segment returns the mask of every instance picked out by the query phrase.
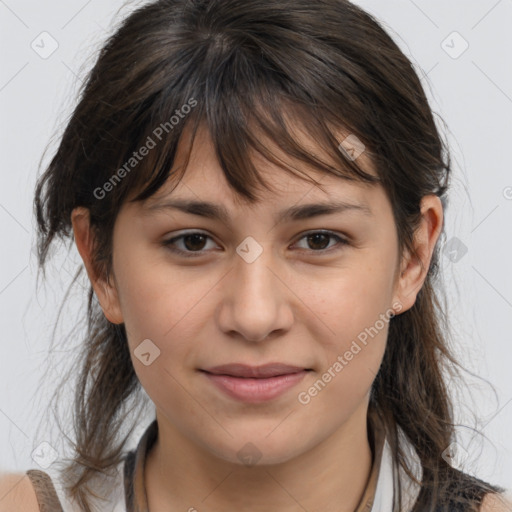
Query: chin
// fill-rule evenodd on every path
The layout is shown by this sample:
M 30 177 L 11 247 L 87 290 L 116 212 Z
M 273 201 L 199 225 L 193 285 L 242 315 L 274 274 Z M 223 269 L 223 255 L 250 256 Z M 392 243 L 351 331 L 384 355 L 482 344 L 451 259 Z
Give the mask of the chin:
M 243 467 L 264 466 L 282 464 L 288 462 L 308 450 L 307 446 L 298 446 L 290 436 L 275 436 L 272 440 L 261 435 L 261 429 L 258 434 L 253 436 L 249 435 L 235 436 L 224 443 L 213 445 L 209 444 L 208 449 L 214 456 L 226 462 Z

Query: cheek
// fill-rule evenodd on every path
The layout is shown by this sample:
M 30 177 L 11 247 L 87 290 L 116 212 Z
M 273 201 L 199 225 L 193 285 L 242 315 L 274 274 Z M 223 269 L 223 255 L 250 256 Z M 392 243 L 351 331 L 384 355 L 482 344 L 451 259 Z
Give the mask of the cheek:
M 139 249 L 116 261 L 116 273 L 121 307 L 127 329 L 135 339 L 153 338 L 162 341 L 180 331 L 182 339 L 184 329 L 189 329 L 199 321 L 198 312 L 202 301 L 218 280 L 204 272 L 195 273 L 189 269 L 185 271 L 177 269 L 173 271 L 165 257 L 165 248 L 157 251 Z
M 316 387 L 321 390 L 324 398 L 323 403 L 342 400 L 346 403 L 355 403 L 367 393 L 379 369 L 385 350 L 391 313 L 393 255 L 388 259 L 382 257 L 373 259 L 363 257 L 350 268 L 345 268 L 332 275 L 319 286 L 312 289 L 310 307 L 321 317 L 323 322 L 328 328 L 319 339 L 322 345 L 322 366 L 319 376 L 321 380 Z
M 345 421 L 350 413 L 354 411 L 369 392 L 380 367 L 385 350 L 392 311 L 387 305 L 387 296 L 373 279 L 366 281 L 359 278 L 356 290 L 341 285 L 334 290 L 326 303 L 335 305 L 323 319 L 329 324 L 331 335 L 321 337 L 321 367 L 301 389 L 302 395 L 298 397 L 299 403 L 306 404 L 313 402 L 311 410 L 315 410 L 315 415 L 341 422 Z M 352 284 L 352 278 L 343 284 Z
M 203 299 L 209 286 L 213 286 L 212 280 L 194 280 L 194 286 L 190 286 L 190 281 L 185 282 L 177 272 L 173 276 L 160 265 L 139 266 L 137 272 L 133 272 L 131 262 L 127 261 L 125 265 L 120 265 L 120 296 L 133 366 L 140 383 L 153 402 L 163 411 L 179 411 L 194 418 L 197 413 L 188 394 L 183 391 L 187 373 L 193 363 L 193 344 L 189 342 L 196 337 L 196 333 L 201 330 L 205 318 L 209 318 L 204 309 L 208 302 Z M 180 417 L 173 417 L 173 422 L 180 423 Z
M 308 297 L 307 304 L 323 321 L 331 335 L 324 339 L 327 345 L 342 349 L 346 343 L 355 338 L 367 328 L 371 328 L 384 315 L 390 315 L 393 294 L 391 264 L 386 267 L 386 262 L 371 264 L 365 264 L 361 261 L 359 265 L 346 268 L 331 274 L 321 281 L 314 282 L 303 291 L 304 296 Z M 379 331 L 383 329 L 380 321 L 377 326 Z
M 188 410 L 191 417 L 196 415 L 188 393 L 183 390 L 188 387 L 187 379 L 197 364 L 197 342 L 212 317 L 212 307 L 211 298 L 219 285 L 219 277 L 211 273 L 183 271 L 170 272 L 167 264 L 160 262 L 154 262 L 150 265 L 138 265 L 138 270 L 134 273 L 134 262 L 131 258 L 119 263 L 120 296 L 133 365 L 139 381 L 152 400 L 164 410 L 183 411 Z M 149 352 L 151 364 L 146 366 L 140 354 Z M 143 346 L 148 348 L 141 351 Z

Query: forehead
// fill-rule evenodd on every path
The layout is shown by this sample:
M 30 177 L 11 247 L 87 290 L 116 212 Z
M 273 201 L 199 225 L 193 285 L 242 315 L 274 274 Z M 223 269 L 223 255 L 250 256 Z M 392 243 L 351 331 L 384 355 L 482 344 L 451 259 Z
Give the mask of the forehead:
M 287 154 L 271 140 L 267 139 L 263 142 L 272 153 L 289 171 L 268 160 L 256 151 L 249 151 L 250 158 L 268 188 L 262 187 L 257 194 L 262 201 L 278 202 L 292 197 L 298 200 L 302 197 L 309 199 L 333 199 L 343 197 L 363 200 L 366 195 L 380 185 L 368 183 L 358 180 L 349 180 L 340 176 L 331 175 L 314 168 L 310 165 Z M 145 206 L 150 207 L 169 197 L 206 198 L 222 202 L 230 202 L 244 206 L 249 202 L 237 193 L 229 184 L 218 160 L 214 145 L 209 132 L 204 126 L 200 126 L 192 142 L 189 132 L 185 134 L 178 147 L 173 169 L 180 169 L 180 173 L 171 173 L 167 182 L 152 196 L 146 200 Z M 295 126 L 293 132 L 297 142 L 313 156 L 335 167 L 339 165 L 299 126 Z M 358 156 L 358 165 L 371 174 L 377 175 L 371 159 L 365 151 Z M 338 140 L 342 141 L 347 138 L 347 134 L 339 132 Z M 190 149 L 188 161 L 185 156 Z M 179 180 L 172 178 L 181 175 Z

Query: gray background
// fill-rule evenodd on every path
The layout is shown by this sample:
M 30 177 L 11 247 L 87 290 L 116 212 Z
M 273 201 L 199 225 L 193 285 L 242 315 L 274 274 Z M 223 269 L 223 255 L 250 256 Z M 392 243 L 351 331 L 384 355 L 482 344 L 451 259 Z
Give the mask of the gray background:
M 512 143 L 512 74 L 511 67 L 512 31 L 512 0 L 422 0 L 362 0 L 355 2 L 376 16 L 412 61 L 423 82 L 433 110 L 445 120 L 449 129 L 443 130 L 452 150 L 454 169 L 453 186 L 446 215 L 448 246 L 441 260 L 450 297 L 450 309 L 457 353 L 465 366 L 481 378 L 468 376 L 468 386 L 457 395 L 457 418 L 460 423 L 457 461 L 464 469 L 497 484 L 512 489 L 512 379 L 511 374 L 512 352 L 512 176 L 509 157 Z M 124 3 L 116 1 L 0 0 L 1 71 L 0 76 L 1 152 L 0 223 L 1 249 L 0 286 L 0 327 L 2 332 L 0 366 L 0 471 L 20 471 L 37 466 L 30 453 L 45 440 L 61 454 L 57 430 L 35 432 L 52 392 L 83 330 L 80 313 L 84 291 L 79 284 L 65 301 L 58 330 L 52 332 L 66 288 L 80 259 L 74 246 L 68 257 L 63 246 L 56 253 L 49 267 L 48 280 L 36 290 L 36 264 L 32 249 L 35 239 L 32 199 L 39 161 L 51 137 L 56 136 L 43 162 L 47 164 L 73 104 L 78 86 L 93 62 L 92 58 L 117 21 L 137 5 L 133 2 L 116 14 Z M 48 363 L 46 357 L 53 334 L 56 338 L 57 352 Z M 469 427 L 477 427 L 485 436 L 475 436 Z M 483 379 L 487 379 L 497 389 L 497 397 Z M 479 414 L 479 423 L 474 423 L 469 411 Z

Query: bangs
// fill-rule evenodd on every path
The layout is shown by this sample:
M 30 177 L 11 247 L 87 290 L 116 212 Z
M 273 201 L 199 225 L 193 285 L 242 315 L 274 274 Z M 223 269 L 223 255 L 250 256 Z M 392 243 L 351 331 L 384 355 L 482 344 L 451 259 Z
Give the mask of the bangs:
M 332 103 L 337 108 L 330 108 L 325 104 L 335 93 L 318 83 L 314 76 L 303 75 L 302 83 L 293 83 L 290 78 L 269 69 L 269 62 L 256 58 L 240 46 L 221 44 L 213 39 L 195 50 L 188 63 L 182 70 L 180 75 L 140 105 L 137 120 L 141 128 L 139 137 L 123 158 L 127 160 L 131 153 L 152 140 L 155 146 L 124 182 L 124 195 L 129 195 L 132 202 L 145 200 L 157 192 L 172 176 L 176 186 L 184 176 L 197 130 L 201 127 L 206 128 L 211 138 L 219 164 L 229 185 L 241 196 L 251 202 L 259 200 L 258 191 L 269 188 L 254 163 L 254 154 L 260 155 L 269 162 L 294 175 L 321 187 L 319 182 L 293 164 L 302 163 L 308 168 L 345 179 L 372 183 L 381 181 L 378 175 L 370 174 L 341 148 L 340 143 L 349 135 L 364 144 L 364 160 L 370 158 L 370 142 L 364 138 L 364 128 L 354 122 L 354 102 L 338 97 Z M 174 167 L 178 144 L 186 155 L 185 164 L 179 168 Z M 298 131 L 306 135 L 306 144 L 299 142 Z M 344 104 L 348 107 L 344 110 L 337 107 Z M 287 155 L 286 161 L 278 153 Z

